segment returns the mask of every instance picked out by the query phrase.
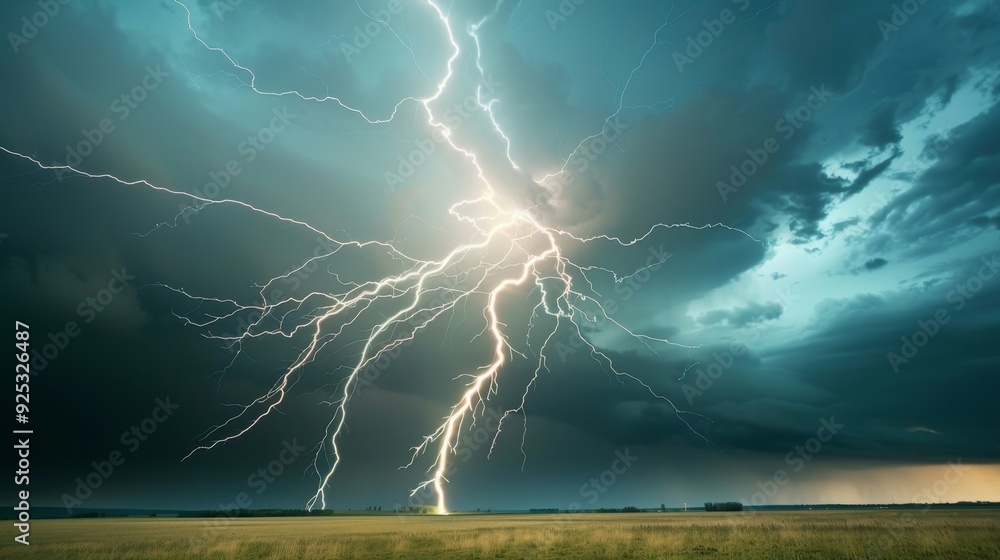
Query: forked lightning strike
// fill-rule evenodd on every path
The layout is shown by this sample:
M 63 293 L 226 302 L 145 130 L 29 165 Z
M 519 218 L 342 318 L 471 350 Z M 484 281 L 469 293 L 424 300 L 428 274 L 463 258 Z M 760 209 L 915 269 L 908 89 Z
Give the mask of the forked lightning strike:
M 195 200 L 199 209 L 210 205 L 234 205 L 317 233 L 332 244 L 333 249 L 307 260 L 298 267 L 261 285 L 259 304 L 245 305 L 232 299 L 198 296 L 181 289 L 165 287 L 200 304 L 227 306 L 231 311 L 197 320 L 183 316 L 185 323 L 205 329 L 250 310 L 261 316 L 234 336 L 205 335 L 237 347 L 236 360 L 242 353 L 242 344 L 258 337 L 307 335 L 308 343 L 268 392 L 240 408 L 239 412 L 203 435 L 205 443 L 190 451 L 207 450 L 242 436 L 276 410 L 304 371 L 333 341 L 341 342 L 349 330 L 361 329 L 366 334 L 356 341 L 361 347 L 357 359 L 336 390 L 335 410 L 312 464 L 319 479 L 316 493 L 307 501 L 307 509 L 326 508 L 331 481 L 342 459 L 340 446 L 346 423 L 348 405 L 356 391 L 361 373 L 388 353 L 415 339 L 425 328 L 463 302 L 482 299 L 485 326 L 481 334 L 490 338 L 492 356 L 478 370 L 455 377 L 468 379 L 465 389 L 438 427 L 413 448 L 408 468 L 434 447 L 429 478 L 414 488 L 411 495 L 432 487 L 439 513 L 447 513 L 445 485 L 461 431 L 497 392 L 499 376 L 510 355 L 528 356 L 513 345 L 498 310 L 501 300 L 530 285 L 539 298 L 529 317 L 526 344 L 531 347 L 532 333 L 541 318 L 549 315 L 552 324 L 538 350 L 534 373 L 524 389 L 519 405 L 503 414 L 489 451 L 491 455 L 508 416 L 523 413 L 530 391 L 543 371 L 548 371 L 547 354 L 557 332 L 567 323 L 601 367 L 618 378 L 638 384 L 655 398 L 665 401 L 688 428 L 711 445 L 684 417 L 692 413 L 680 409 L 641 379 L 617 367 L 611 357 L 586 338 L 584 325 L 602 320 L 656 353 L 655 345 L 688 346 L 634 331 L 609 316 L 587 274 L 597 271 L 619 283 L 669 257 L 627 275 L 596 265 L 579 266 L 564 255 L 564 244 L 610 243 L 623 247 L 635 246 L 660 230 L 675 228 L 726 228 L 756 241 L 744 231 L 722 225 L 656 224 L 640 237 L 630 240 L 604 234 L 583 237 L 545 225 L 527 209 L 514 208 L 500 198 L 472 148 L 458 146 L 451 129 L 435 116 L 434 104 L 447 90 L 462 52 L 448 13 L 433 0 L 422 0 L 440 22 L 452 51 L 444 65 L 444 75 L 427 98 L 403 97 L 386 118 L 374 118 L 334 96 L 317 97 L 294 91 L 268 91 L 259 87 L 256 74 L 220 47 L 208 44 L 194 29 L 191 10 L 181 0 L 173 0 L 185 12 L 187 26 L 196 41 L 210 52 L 218 53 L 242 75 L 236 77 L 258 95 L 293 96 L 308 102 L 331 102 L 375 125 L 391 122 L 406 102 L 422 104 L 429 126 L 441 130 L 448 146 L 468 158 L 484 188 L 480 196 L 451 205 L 449 214 L 473 227 L 479 239 L 456 247 L 439 260 L 424 260 L 406 254 L 391 242 L 340 241 L 308 223 L 280 215 L 234 199 L 213 200 L 139 180 L 125 180 L 110 174 L 93 174 L 64 165 L 45 165 L 39 159 L 1 147 L 4 152 L 28 160 L 42 169 L 67 170 L 86 177 L 112 180 L 127 187 L 142 187 Z M 400 271 L 381 279 L 365 282 L 343 281 L 333 273 L 338 288 L 330 291 L 314 291 L 297 298 L 269 300 L 269 287 L 313 264 L 332 259 L 345 249 L 382 251 L 389 255 Z M 512 142 L 493 113 L 498 99 L 485 100 L 479 87 L 475 99 L 506 146 L 506 159 L 515 171 L 519 169 L 511 156 Z M 479 32 L 499 11 L 504 0 L 499 1 L 492 12 L 467 28 L 475 49 L 475 67 L 485 80 Z M 629 83 L 658 41 L 654 34 L 654 42 L 629 77 Z M 604 125 L 621 112 L 627 82 L 615 111 Z M 538 184 L 566 170 L 567 159 L 556 173 L 545 176 Z

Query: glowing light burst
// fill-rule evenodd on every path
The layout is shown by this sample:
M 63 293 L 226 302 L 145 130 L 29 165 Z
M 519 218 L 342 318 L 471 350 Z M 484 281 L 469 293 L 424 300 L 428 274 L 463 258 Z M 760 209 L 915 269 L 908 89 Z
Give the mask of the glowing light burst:
M 692 412 L 684 411 L 637 376 L 619 368 L 610 356 L 585 336 L 586 325 L 601 320 L 656 353 L 655 345 L 695 348 L 632 330 L 609 315 L 587 273 L 607 274 L 616 284 L 664 261 L 667 257 L 625 276 L 602 266 L 576 264 L 565 255 L 566 244 L 604 243 L 624 247 L 636 246 L 660 230 L 725 228 L 760 243 L 744 231 L 723 225 L 655 224 L 642 236 L 631 240 L 605 234 L 582 237 L 545 224 L 528 209 L 513 208 L 498 195 L 473 148 L 458 146 L 451 129 L 435 115 L 434 104 L 447 91 L 462 51 L 449 14 L 433 0 L 423 2 L 436 17 L 451 49 L 440 80 L 428 97 L 403 97 L 386 118 L 374 118 L 334 96 L 317 97 L 294 91 L 269 91 L 259 87 L 256 73 L 222 48 L 205 42 L 193 26 L 191 9 L 179 0 L 173 0 L 185 13 L 187 26 L 196 42 L 229 62 L 242 83 L 259 95 L 296 97 L 307 102 L 330 102 L 376 126 L 393 120 L 404 103 L 422 104 L 429 126 L 440 130 L 449 147 L 467 158 L 484 189 L 475 199 L 459 201 L 450 207 L 449 215 L 473 228 L 478 236 L 473 242 L 456 246 L 441 259 L 425 260 L 407 254 L 392 242 L 338 240 L 312 225 L 233 199 L 213 200 L 139 180 L 125 180 L 110 174 L 93 174 L 64 165 L 46 165 L 34 157 L 0 147 L 6 153 L 29 161 L 43 169 L 71 171 L 85 177 L 108 179 L 125 186 L 146 188 L 195 200 L 199 209 L 211 205 L 232 205 L 310 230 L 329 242 L 331 249 L 260 285 L 260 302 L 248 306 L 233 299 L 199 296 L 177 288 L 163 286 L 197 303 L 226 306 L 230 312 L 201 319 L 179 316 L 188 325 L 205 329 L 252 310 L 260 317 L 233 336 L 205 335 L 236 347 L 234 361 L 242 354 L 243 344 L 262 337 L 308 337 L 308 343 L 269 390 L 205 433 L 203 443 L 184 458 L 243 436 L 279 408 L 305 368 L 331 344 L 360 329 L 365 333 L 356 341 L 362 348 L 335 392 L 334 411 L 312 465 L 320 481 L 306 508 L 326 508 L 332 479 L 342 461 L 341 443 L 350 403 L 362 372 L 387 354 L 412 341 L 433 322 L 465 302 L 482 299 L 485 326 L 481 334 L 491 340 L 491 355 L 479 369 L 455 377 L 466 381 L 465 388 L 440 425 L 413 448 L 409 468 L 430 451 L 429 478 L 414 488 L 411 495 L 433 488 L 439 513 L 447 513 L 445 483 L 464 425 L 472 422 L 498 390 L 500 373 L 512 355 L 529 358 L 508 339 L 510 330 L 501 318 L 499 303 L 506 297 L 514 298 L 516 289 L 530 287 L 539 300 L 529 315 L 527 341 L 529 346 L 539 318 L 548 316 L 552 325 L 543 335 L 532 377 L 525 387 L 518 407 L 504 411 L 490 449 L 491 455 L 508 416 L 524 413 L 526 401 L 539 376 L 548 369 L 547 357 L 556 334 L 566 324 L 600 366 L 623 381 L 633 382 L 670 406 L 681 423 L 711 445 L 686 419 Z M 319 262 L 331 259 L 346 249 L 378 251 L 388 254 L 401 271 L 380 279 L 361 283 L 342 280 L 334 273 L 337 289 L 274 300 L 268 296 L 271 286 Z M 520 169 L 511 156 L 512 140 L 503 130 L 494 111 L 498 99 L 484 99 L 481 87 L 476 89 L 476 101 L 506 146 L 506 160 L 514 170 Z M 475 47 L 475 67 L 485 80 L 479 31 L 501 8 L 500 0 L 492 12 L 466 29 Z M 655 39 L 634 70 L 619 97 L 617 111 L 607 118 L 604 126 L 621 112 L 630 81 L 659 41 Z M 568 158 L 557 172 L 545 176 L 538 184 L 566 172 Z M 656 35 L 671 21 L 668 14 Z M 157 227 L 175 225 L 178 217 Z

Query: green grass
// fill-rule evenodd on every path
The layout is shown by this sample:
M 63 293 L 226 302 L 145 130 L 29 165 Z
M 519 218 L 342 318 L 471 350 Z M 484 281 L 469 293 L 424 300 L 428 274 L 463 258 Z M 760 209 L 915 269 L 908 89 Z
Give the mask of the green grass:
M 14 543 L 15 530 L 10 522 L 5 525 L 0 558 L 60 560 L 305 559 L 573 559 L 721 559 L 725 558 L 822 560 L 827 559 L 1000 559 L 1000 510 L 966 510 L 956 509 L 910 513 L 908 520 L 895 510 L 709 513 L 581 514 L 570 515 L 394 516 L 303 518 L 252 518 L 219 520 L 163 518 L 44 520 L 31 522 L 31 547 Z

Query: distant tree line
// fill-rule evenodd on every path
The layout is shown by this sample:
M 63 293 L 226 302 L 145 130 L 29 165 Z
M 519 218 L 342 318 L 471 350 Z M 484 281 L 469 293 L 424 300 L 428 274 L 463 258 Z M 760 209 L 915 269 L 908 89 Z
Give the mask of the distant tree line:
M 437 507 L 429 505 L 423 505 L 421 506 L 408 506 L 400 510 L 401 513 L 422 514 L 437 514 Z
M 704 504 L 705 508 L 705 511 L 743 511 L 744 508 L 742 503 L 738 502 L 709 502 Z

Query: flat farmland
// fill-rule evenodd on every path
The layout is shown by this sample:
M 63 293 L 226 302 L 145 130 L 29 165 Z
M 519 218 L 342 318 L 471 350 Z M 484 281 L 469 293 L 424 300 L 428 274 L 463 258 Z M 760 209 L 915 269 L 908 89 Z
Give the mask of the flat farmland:
M 570 514 L 412 516 L 406 515 L 206 519 L 192 518 L 130 518 L 39 520 L 31 522 L 31 546 L 15 544 L 13 523 L 6 522 L 0 558 L 52 560 L 174 560 L 183 559 L 238 560 L 291 559 L 580 559 L 696 559 L 717 558 L 774 559 L 989 559 L 1000 559 L 1000 509 L 950 509 L 908 512 L 897 510 L 706 513 Z

